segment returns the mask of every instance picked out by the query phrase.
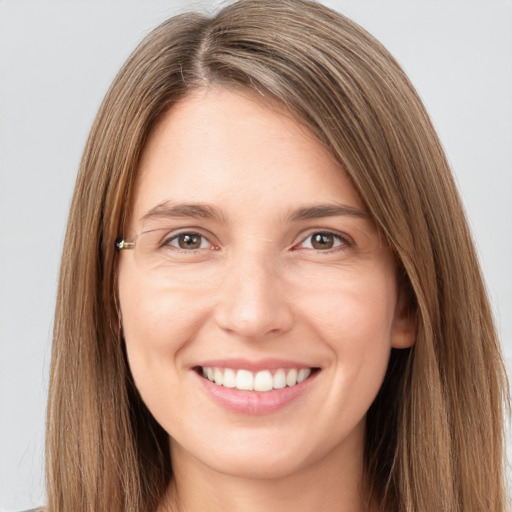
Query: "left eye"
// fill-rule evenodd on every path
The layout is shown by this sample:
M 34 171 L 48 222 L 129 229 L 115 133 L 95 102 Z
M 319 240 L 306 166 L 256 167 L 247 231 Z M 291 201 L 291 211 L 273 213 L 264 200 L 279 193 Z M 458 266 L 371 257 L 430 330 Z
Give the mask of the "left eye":
M 311 249 L 319 251 L 325 251 L 336 248 L 344 246 L 348 247 L 351 244 L 341 236 L 331 232 L 315 232 L 308 236 L 300 245 L 301 248 Z
M 207 238 L 202 235 L 198 233 L 190 232 L 184 232 L 186 233 L 181 233 L 170 238 L 165 244 L 182 250 L 192 250 L 205 249 L 211 247 L 211 245 Z

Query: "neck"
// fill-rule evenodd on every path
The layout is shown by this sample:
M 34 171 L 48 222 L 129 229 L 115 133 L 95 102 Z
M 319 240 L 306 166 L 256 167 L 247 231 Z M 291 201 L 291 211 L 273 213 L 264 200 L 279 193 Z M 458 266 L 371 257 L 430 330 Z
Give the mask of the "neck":
M 222 473 L 206 466 L 178 446 L 172 446 L 172 459 L 174 476 L 165 500 L 158 512 L 219 512 L 229 510 L 242 510 L 246 512 L 268 512 L 268 510 L 292 510 L 296 512 L 310 512 L 315 509 L 324 512 L 370 512 L 376 510 L 362 492 L 362 452 L 341 459 L 336 449 L 321 460 L 298 469 L 284 476 L 254 478 Z

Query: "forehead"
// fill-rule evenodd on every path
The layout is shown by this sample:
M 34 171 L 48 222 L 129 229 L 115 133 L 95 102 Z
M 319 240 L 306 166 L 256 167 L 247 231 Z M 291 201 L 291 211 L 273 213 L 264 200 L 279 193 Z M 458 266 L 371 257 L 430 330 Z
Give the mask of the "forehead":
M 309 130 L 277 106 L 263 102 L 253 94 L 221 88 L 207 88 L 187 96 L 172 108 L 153 129 L 145 146 L 139 166 L 132 213 L 136 220 L 157 205 L 169 201 L 213 204 L 223 209 L 233 207 L 239 211 L 260 209 L 261 212 L 284 210 L 314 203 L 341 203 L 362 209 L 359 196 L 337 164 Z

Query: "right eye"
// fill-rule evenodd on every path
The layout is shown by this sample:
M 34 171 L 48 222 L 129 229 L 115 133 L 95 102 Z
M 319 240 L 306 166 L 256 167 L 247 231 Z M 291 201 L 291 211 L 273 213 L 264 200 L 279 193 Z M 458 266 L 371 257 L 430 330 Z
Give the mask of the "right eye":
M 213 248 L 213 246 L 206 237 L 198 233 L 194 232 L 183 232 L 172 236 L 164 241 L 163 246 L 169 246 L 180 250 L 189 251 L 193 251 L 203 249 L 208 249 Z

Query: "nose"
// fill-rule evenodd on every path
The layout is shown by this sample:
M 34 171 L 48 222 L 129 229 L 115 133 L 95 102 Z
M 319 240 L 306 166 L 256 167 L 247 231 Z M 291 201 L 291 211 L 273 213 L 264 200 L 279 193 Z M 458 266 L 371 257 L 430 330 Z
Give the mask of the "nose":
M 293 323 L 293 313 L 287 288 L 280 276 L 277 265 L 270 258 L 260 254 L 243 256 L 231 261 L 226 270 L 225 278 L 218 291 L 218 298 L 215 311 L 215 319 L 218 326 L 225 331 L 245 339 L 260 339 L 273 335 L 281 334 L 289 330 Z

